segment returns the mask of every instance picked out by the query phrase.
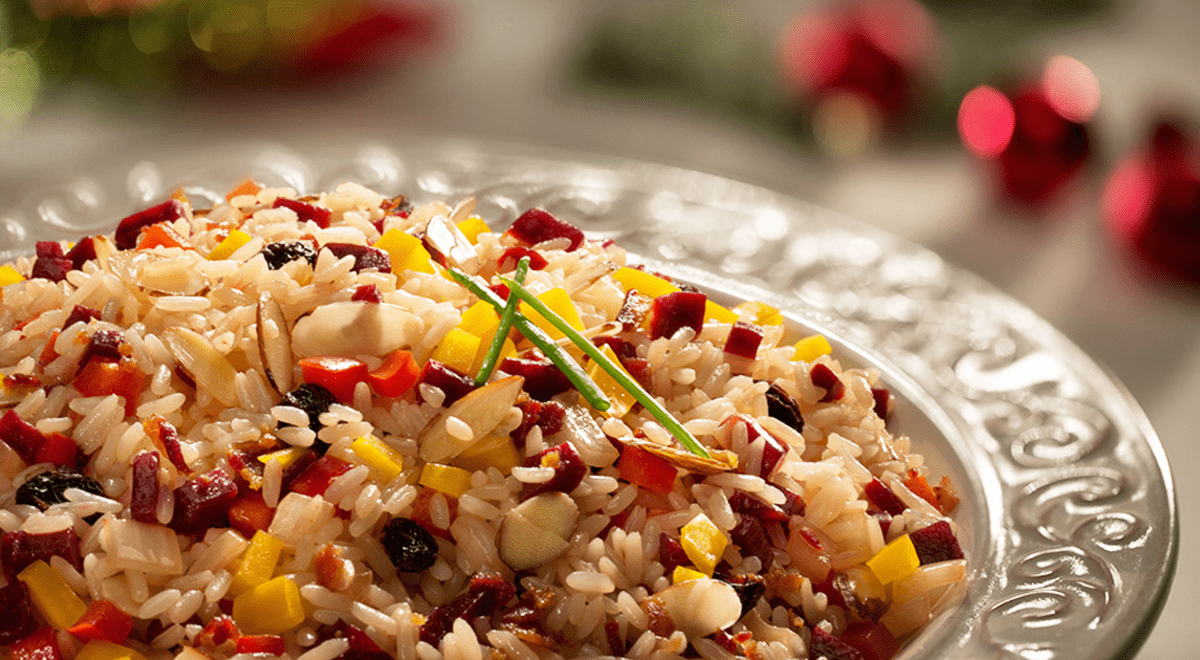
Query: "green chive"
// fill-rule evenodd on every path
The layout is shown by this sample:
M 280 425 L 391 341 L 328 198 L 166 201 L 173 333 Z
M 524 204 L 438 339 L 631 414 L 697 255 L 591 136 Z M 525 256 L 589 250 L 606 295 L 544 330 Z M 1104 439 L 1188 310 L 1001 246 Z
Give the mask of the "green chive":
M 476 388 L 487 382 L 497 363 L 506 338 L 517 314 L 519 303 L 517 298 L 510 297 L 501 314 L 499 324 L 480 369 L 475 379 Z M 526 256 L 521 258 L 517 264 L 514 276 L 514 280 L 523 284 L 529 268 L 530 258 Z
M 540 328 L 518 311 L 514 313 L 513 326 L 540 349 L 547 358 L 558 367 L 592 407 L 600 411 L 608 410 L 612 405 L 606 396 L 572 357 Z M 503 311 L 506 307 L 505 301 L 492 291 L 481 285 L 469 276 L 455 268 L 449 268 L 452 277 L 477 297 L 491 305 L 498 311 Z
M 618 365 L 614 363 L 588 340 L 580 334 L 563 319 L 525 289 L 520 283 L 502 277 L 499 279 L 509 287 L 511 296 L 517 296 L 561 331 L 581 350 L 633 396 L 660 423 L 687 449 L 695 455 L 705 458 L 712 458 L 704 448 L 656 399 L 647 392 Z

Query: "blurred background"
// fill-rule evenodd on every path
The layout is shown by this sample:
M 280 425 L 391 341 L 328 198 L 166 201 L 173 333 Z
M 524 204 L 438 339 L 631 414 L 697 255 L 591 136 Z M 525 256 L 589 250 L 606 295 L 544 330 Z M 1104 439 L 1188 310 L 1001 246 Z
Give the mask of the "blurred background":
M 872 0 L 841 2 L 738 0 L 575 1 L 329 0 L 0 0 L 0 210 L 18 204 L 28 187 L 111 162 L 113 154 L 157 153 L 237 140 L 398 142 L 413 134 L 478 137 L 648 160 L 735 178 L 784 192 L 853 216 L 926 246 L 949 261 L 980 275 L 1035 310 L 1113 372 L 1144 407 L 1167 448 L 1182 508 L 1182 561 L 1167 607 L 1138 658 L 1180 658 L 1200 601 L 1200 571 L 1191 559 L 1200 549 L 1200 485 L 1184 476 L 1200 462 L 1194 407 L 1200 394 L 1200 157 L 1196 129 L 1200 111 L 1200 3 L 1189 0 Z

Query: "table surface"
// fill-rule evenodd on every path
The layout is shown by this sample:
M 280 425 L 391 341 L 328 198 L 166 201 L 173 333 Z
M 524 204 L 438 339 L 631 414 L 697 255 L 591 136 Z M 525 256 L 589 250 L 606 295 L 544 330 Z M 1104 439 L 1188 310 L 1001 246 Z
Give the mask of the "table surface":
M 406 135 L 433 133 L 477 136 L 641 159 L 694 169 L 762 185 L 840 211 L 931 248 L 952 263 L 979 274 L 1047 319 L 1117 377 L 1143 406 L 1163 442 L 1174 472 L 1181 517 L 1181 561 L 1167 605 L 1138 658 L 1179 658 L 1179 640 L 1189 637 L 1200 602 L 1200 563 L 1187 559 L 1200 551 L 1200 483 L 1180 476 L 1200 459 L 1194 412 L 1200 385 L 1200 290 L 1149 278 L 1114 243 L 1099 220 L 1098 190 L 1117 156 L 1144 138 L 1147 112 L 1164 98 L 1200 117 L 1200 50 L 1195 46 L 1200 4 L 1186 0 L 1150 0 L 1121 3 L 1114 15 L 1080 30 L 1046 35 L 1030 47 L 1040 55 L 1068 54 L 1090 65 L 1102 85 L 1101 110 L 1094 123 L 1101 147 L 1095 168 L 1046 217 L 1034 218 L 996 205 L 979 165 L 956 144 L 886 151 L 851 162 L 827 162 L 705 112 L 663 103 L 637 103 L 584 92 L 565 84 L 564 63 L 587 20 L 592 5 L 533 0 L 508 3 L 463 2 L 455 13 L 452 45 L 407 70 L 382 74 L 365 87 L 355 83 L 320 85 L 302 98 L 278 90 L 229 98 L 220 92 L 187 95 L 187 103 L 129 107 L 97 106 L 87 94 L 66 94 L 39 109 L 19 131 L 0 136 L 0 209 L 12 204 L 28 181 L 51 180 L 66 167 L 77 168 L 113 152 L 242 139 L 288 140 L 297 134 L 342 135 L 348 140 L 394 140 Z

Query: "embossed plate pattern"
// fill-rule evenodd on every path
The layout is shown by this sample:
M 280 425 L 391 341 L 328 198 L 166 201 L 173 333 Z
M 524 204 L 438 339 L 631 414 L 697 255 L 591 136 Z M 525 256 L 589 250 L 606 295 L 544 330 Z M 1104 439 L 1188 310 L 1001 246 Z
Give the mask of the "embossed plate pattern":
M 162 198 L 180 184 L 193 195 L 214 196 L 248 174 L 266 183 L 313 192 L 350 179 L 386 193 L 404 192 L 419 200 L 477 195 L 481 214 L 496 226 L 532 206 L 542 206 L 584 227 L 591 237 L 613 237 L 644 261 L 722 296 L 760 298 L 781 307 L 798 326 L 827 333 L 851 361 L 878 366 L 901 401 L 896 421 L 938 472 L 951 474 L 965 502 L 956 514 L 973 567 L 965 597 L 907 645 L 904 658 L 1027 658 L 1034 660 L 1125 658 L 1133 654 L 1158 616 L 1174 571 L 1178 542 L 1175 499 L 1164 451 L 1140 408 L 1110 376 L 1031 311 L 977 278 L 949 266 L 932 253 L 870 227 L 783 195 L 704 174 L 623 160 L 473 142 L 425 140 L 400 146 L 308 144 L 294 150 L 271 144 L 229 145 L 152 154 L 143 162 L 119 160 L 62 181 L 29 183 L 17 208 L 0 209 L 0 258 L 30 251 L 35 240 L 111 230 L 116 218 Z

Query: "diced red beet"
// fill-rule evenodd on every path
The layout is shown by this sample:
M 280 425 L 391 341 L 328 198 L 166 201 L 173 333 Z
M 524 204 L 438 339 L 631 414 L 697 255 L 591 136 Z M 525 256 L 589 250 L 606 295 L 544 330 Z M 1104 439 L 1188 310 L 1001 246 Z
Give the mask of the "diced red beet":
M 751 515 L 743 515 L 738 523 L 730 532 L 731 539 L 740 550 L 743 556 L 750 555 L 757 557 L 760 561 L 764 572 L 770 569 L 774 562 L 774 550 L 759 519 Z
M 317 644 L 321 643 L 330 639 L 345 639 L 349 644 L 348 650 L 338 656 L 338 660 L 391 660 L 392 656 L 381 650 L 379 646 L 363 631 L 343 619 L 339 619 L 333 624 L 323 624 L 317 631 Z
M 81 270 L 86 262 L 97 258 L 97 254 L 95 248 L 95 239 L 89 236 L 83 238 L 72 247 L 64 256 L 72 261 L 72 270 Z
M 880 510 L 894 516 L 902 513 L 907 508 L 904 504 L 883 482 L 874 477 L 864 488 L 865 495 L 870 503 Z
M 754 324 L 738 320 L 732 327 L 724 348 L 724 353 L 753 361 L 756 357 L 758 348 L 763 338 L 762 328 Z
M 72 262 L 68 259 L 61 257 L 37 257 L 32 267 L 30 277 L 33 279 L 45 279 L 54 282 L 60 282 L 66 279 L 66 275 L 72 268 Z
M 176 428 L 159 415 L 153 415 L 143 423 L 143 429 L 155 445 L 163 452 L 174 467 L 184 474 L 189 474 L 193 471 L 187 464 L 183 455 L 182 448 Z
M 810 374 L 811 379 L 814 385 L 825 389 L 826 393 L 819 402 L 829 402 L 838 400 L 844 395 L 844 385 L 833 371 L 826 365 L 819 363 L 812 367 Z
M 117 247 L 122 250 L 128 250 L 136 247 L 143 229 L 157 223 L 173 221 L 187 216 L 187 207 L 182 201 L 171 199 L 163 203 L 129 216 L 120 221 L 114 235 L 114 241 Z
M 910 537 L 922 565 L 965 558 L 959 543 L 948 521 L 942 520 L 910 533 Z
M 640 385 L 649 390 L 652 384 L 653 372 L 647 359 L 634 357 L 636 358 L 629 358 L 621 359 L 621 364 L 625 369 Z
M 690 561 L 680 542 L 670 537 L 664 533 L 660 535 L 659 552 L 659 559 L 668 573 L 674 570 L 676 567 L 690 563 Z
M 653 308 L 654 299 L 640 293 L 635 289 L 630 289 L 626 294 L 621 308 L 616 317 L 616 321 L 621 323 L 623 332 L 630 332 L 640 327 Z
M 374 284 L 364 284 L 357 287 L 351 299 L 353 301 L 361 301 L 375 303 L 382 303 L 382 295 L 378 287 Z
M 322 229 L 329 228 L 332 217 L 332 211 L 321 207 L 296 200 L 280 197 L 274 201 L 272 208 L 288 208 L 296 213 L 300 222 L 312 221 Z
M 546 482 L 525 484 L 522 494 L 523 500 L 545 492 L 554 491 L 569 493 L 579 486 L 588 470 L 571 442 L 564 442 L 556 446 L 547 448 L 538 454 L 525 458 L 524 467 L 552 467 L 555 471 L 554 476 Z
M 44 441 L 44 435 L 35 427 L 19 417 L 16 412 L 10 409 L 0 419 L 0 441 L 5 441 L 27 464 L 33 464 L 39 448 Z
M 25 568 L 37 560 L 47 561 L 54 556 L 60 556 L 82 573 L 83 562 L 79 547 L 80 540 L 73 527 L 58 532 L 33 534 L 18 530 L 5 534 L 0 542 L 0 559 L 3 563 L 3 571 L 6 578 L 11 582 L 16 580 L 16 576 Z
M 12 660 L 63 660 L 63 656 L 53 627 L 48 626 L 38 630 L 11 644 L 10 649 Z
M 79 322 L 87 323 L 91 320 L 96 320 L 100 318 L 101 311 L 80 305 L 75 305 L 72 311 L 61 328 L 66 329 Z
M 698 334 L 703 326 L 706 304 L 706 295 L 699 293 L 680 291 L 662 295 L 654 299 L 654 303 L 651 313 L 651 338 L 656 339 L 662 337 L 672 337 L 680 328 L 688 327 Z
M 865 621 L 857 621 L 849 624 L 846 629 L 837 639 L 855 648 L 862 656 L 864 660 L 889 660 L 897 654 L 900 648 L 899 642 L 885 626 L 877 622 Z
M 62 247 L 60 243 L 56 241 L 37 241 L 35 248 L 35 256 L 38 258 L 60 258 L 64 257 Z
M 766 430 L 751 417 L 740 414 L 728 416 L 721 425 L 742 424 L 746 427 L 748 444 L 753 448 L 761 446 L 761 459 L 757 476 L 767 479 L 780 464 L 787 453 L 788 447 Z
M 887 420 L 892 410 L 893 398 L 889 390 L 882 388 L 872 388 L 871 391 L 874 403 L 873 410 L 880 419 Z
M 524 389 L 531 397 L 540 401 L 545 401 L 560 393 L 570 390 L 574 387 L 560 369 L 547 359 L 533 359 L 508 357 L 501 362 L 499 369 L 508 374 L 521 376 L 525 379 Z
M 338 259 L 350 256 L 354 257 L 355 263 L 352 270 L 356 272 L 373 268 L 382 273 L 391 273 L 390 257 L 384 250 L 373 247 L 348 243 L 326 243 L 323 248 L 329 250 Z
M 452 628 L 454 621 L 460 618 L 471 621 L 480 616 L 489 616 L 497 610 L 506 606 L 516 596 L 516 587 L 510 582 L 498 574 L 485 573 L 474 575 L 471 579 L 467 592 L 445 604 L 435 607 L 421 627 L 419 635 L 421 640 L 434 645 Z
M 754 517 L 766 522 L 789 522 L 790 515 L 781 509 L 742 490 L 735 490 L 729 501 L 732 510 L 746 517 Z
M 237 498 L 238 488 L 232 479 L 222 470 L 217 468 L 190 480 L 174 490 L 175 510 L 169 527 L 181 534 L 191 534 L 203 532 L 211 528 L 226 526 L 229 508 Z
M 515 269 L 521 258 L 528 257 L 530 261 L 528 266 L 532 270 L 543 270 L 548 264 L 545 258 L 538 252 L 529 248 L 521 246 L 514 246 L 506 250 L 502 255 L 498 261 L 498 272 L 503 273 L 511 271 Z
M 333 480 L 353 468 L 352 464 L 333 456 L 326 455 L 319 458 L 295 478 L 290 485 L 290 491 L 311 497 L 318 495 L 323 495 Z
M 8 584 L 0 588 L 0 644 L 5 645 L 12 644 L 29 635 L 37 629 L 37 618 L 32 600 L 24 583 L 12 579 Z
M 811 631 L 811 642 L 809 648 L 810 656 L 816 658 L 823 657 L 827 660 L 865 660 L 862 654 L 854 647 L 834 637 L 818 626 L 812 626 Z
M 584 233 L 576 227 L 555 217 L 546 210 L 535 208 L 527 211 L 517 218 L 506 232 L 518 240 L 529 245 L 534 245 L 556 238 L 566 238 L 570 241 L 565 251 L 570 252 L 578 249 L 585 239 Z
M 442 406 L 449 406 L 476 388 L 473 379 L 436 360 L 428 360 L 422 369 L 418 383 L 425 383 L 439 388 L 445 395 Z M 418 387 L 418 398 L 420 398 L 420 391 Z
M 158 480 L 158 473 L 160 462 L 158 452 L 144 451 L 135 456 L 132 462 L 132 478 L 130 507 L 132 519 L 139 522 L 151 524 L 157 523 L 156 509 L 160 486 Z

